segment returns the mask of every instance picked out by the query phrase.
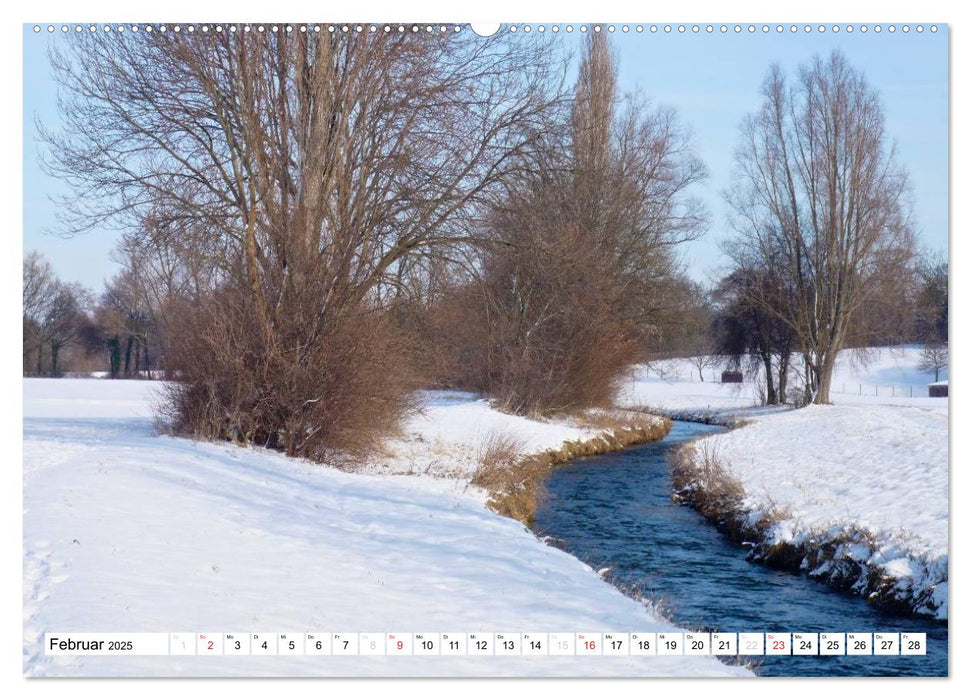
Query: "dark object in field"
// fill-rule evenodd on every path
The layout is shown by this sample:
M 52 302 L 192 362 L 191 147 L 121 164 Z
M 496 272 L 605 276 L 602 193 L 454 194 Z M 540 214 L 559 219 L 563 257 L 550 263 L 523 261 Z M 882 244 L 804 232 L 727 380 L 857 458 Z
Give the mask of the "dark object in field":
M 932 383 L 928 385 L 928 397 L 948 397 L 948 384 L 944 381 L 939 383 Z
M 742 372 L 738 371 L 723 371 L 721 377 L 721 383 L 743 383 L 743 376 Z

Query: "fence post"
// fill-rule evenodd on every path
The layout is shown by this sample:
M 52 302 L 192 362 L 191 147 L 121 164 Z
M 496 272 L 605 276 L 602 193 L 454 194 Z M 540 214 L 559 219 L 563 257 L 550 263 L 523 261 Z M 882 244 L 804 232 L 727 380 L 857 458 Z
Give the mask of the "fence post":
M 859 386 L 859 395 L 862 396 L 862 382 Z
M 895 397 L 895 385 L 893 385 L 891 386 L 892 390 L 892 397 Z

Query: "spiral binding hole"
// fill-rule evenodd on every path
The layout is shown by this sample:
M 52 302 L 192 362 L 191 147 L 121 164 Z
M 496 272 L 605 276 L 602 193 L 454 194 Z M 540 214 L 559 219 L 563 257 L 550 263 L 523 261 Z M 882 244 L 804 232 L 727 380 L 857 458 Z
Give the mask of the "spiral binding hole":
M 879 25 L 816 25 L 716 25 L 666 25 L 648 25 L 649 33 L 682 34 L 720 33 L 749 34 L 782 34 L 786 32 L 793 34 L 859 33 L 918 34 L 936 34 L 940 28 L 936 25 Z M 31 26 L 33 34 L 71 33 L 117 33 L 160 32 L 217 34 L 225 31 L 236 33 L 240 28 L 236 25 L 159 24 L 75 25 L 38 25 Z M 407 33 L 444 34 L 461 32 L 464 25 L 422 24 L 357 24 L 353 25 L 326 25 L 326 32 L 348 34 Z M 525 24 L 509 24 L 503 29 L 510 34 L 540 34 L 565 32 L 571 34 L 575 32 L 586 33 L 644 33 L 645 25 Z M 318 24 L 296 25 L 242 25 L 242 32 L 301 34 L 320 33 L 324 29 Z

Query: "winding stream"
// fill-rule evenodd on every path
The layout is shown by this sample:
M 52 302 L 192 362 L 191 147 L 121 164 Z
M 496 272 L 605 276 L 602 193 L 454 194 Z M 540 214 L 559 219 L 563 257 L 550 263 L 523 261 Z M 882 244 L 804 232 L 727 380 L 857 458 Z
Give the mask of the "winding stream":
M 745 554 L 692 509 L 672 502 L 671 472 L 665 456 L 685 441 L 723 428 L 678 421 L 664 440 L 612 454 L 580 460 L 557 469 L 546 482 L 547 497 L 535 516 L 534 531 L 560 541 L 560 546 L 595 569 L 611 568 L 607 578 L 624 590 L 634 590 L 664 602 L 667 614 L 679 625 L 694 629 L 735 632 L 909 631 L 927 633 L 928 656 L 767 656 L 754 659 L 756 673 L 768 676 L 854 676 L 947 675 L 948 626 L 944 623 L 882 613 L 859 597 L 835 591 L 802 575 L 774 570 L 745 560 Z

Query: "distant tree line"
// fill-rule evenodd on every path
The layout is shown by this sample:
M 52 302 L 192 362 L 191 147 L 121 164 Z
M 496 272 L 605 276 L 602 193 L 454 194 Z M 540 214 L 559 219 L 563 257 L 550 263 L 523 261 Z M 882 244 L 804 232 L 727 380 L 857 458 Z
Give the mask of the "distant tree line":
M 732 203 L 738 237 L 728 248 L 734 269 L 710 291 L 686 277 L 678 246 L 703 234 L 709 216 L 691 191 L 707 174 L 676 111 L 619 89 L 616 58 L 604 33 L 587 36 L 573 81 L 569 61 L 550 37 L 456 33 L 209 33 L 76 36 L 51 61 L 60 92 L 62 128 L 42 130 L 48 171 L 66 181 L 73 192 L 60 206 L 64 231 L 77 234 L 111 223 L 126 230 L 115 256 L 122 268 L 97 300 L 77 288 L 55 313 L 53 287 L 28 304 L 28 277 L 54 278 L 39 256 L 24 261 L 24 372 L 56 374 L 64 369 L 59 356 L 69 344 L 101 358 L 110 376 L 164 376 L 170 379 L 164 418 L 179 433 L 264 446 L 312 459 L 370 449 L 412 409 L 419 387 L 450 387 L 481 392 L 510 413 L 548 414 L 608 405 L 631 365 L 674 353 L 697 356 L 701 374 L 713 354 L 762 363 L 773 382 L 774 401 L 786 395 L 787 362 L 804 365 L 811 400 L 826 402 L 835 351 L 891 331 L 902 286 L 914 268 L 903 173 L 887 150 L 876 96 L 839 54 L 808 68 L 792 88 L 774 71 L 765 86 L 765 108 L 746 123 Z M 918 332 L 940 338 L 940 317 L 927 307 Z M 58 319 L 70 317 L 71 333 L 61 332 Z
M 110 378 L 142 378 L 163 376 L 166 365 L 163 344 L 164 335 L 159 325 L 159 310 L 144 297 L 142 282 L 127 271 L 120 274 L 106 285 L 100 297 L 78 283 L 66 283 L 57 278 L 49 262 L 34 250 L 26 256 L 23 265 L 23 371 L 25 376 L 61 376 L 66 373 L 105 372 Z
M 50 264 L 37 252 L 27 254 L 23 262 L 23 374 L 59 376 L 63 371 L 66 355 L 76 348 L 85 337 L 89 320 L 87 313 L 92 302 L 90 293 L 80 285 L 63 282 L 57 278 Z

